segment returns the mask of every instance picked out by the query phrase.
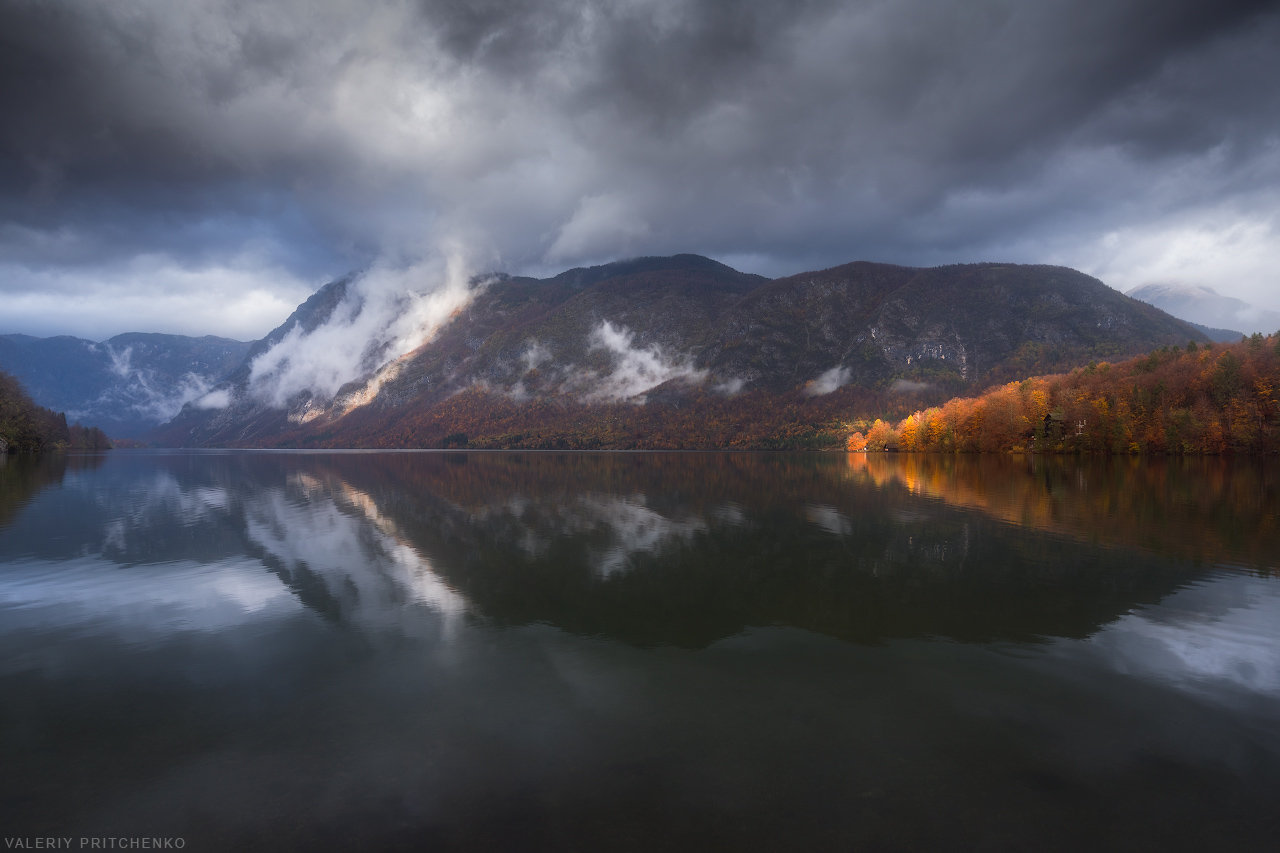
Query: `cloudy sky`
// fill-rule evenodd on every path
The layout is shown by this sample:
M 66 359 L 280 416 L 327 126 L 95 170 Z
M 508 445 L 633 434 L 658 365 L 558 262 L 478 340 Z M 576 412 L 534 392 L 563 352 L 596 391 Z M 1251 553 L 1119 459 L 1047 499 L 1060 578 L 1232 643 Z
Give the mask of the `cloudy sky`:
M 1280 4 L 1238 0 L 791 0 L 780 2 L 693 0 L 278 0 L 0 0 L 0 333 L 75 334 L 97 339 L 130 330 L 257 337 L 279 322 L 317 285 L 369 265 L 435 270 L 446 257 L 474 269 L 540 274 L 626 256 L 696 251 L 768 276 L 864 259 L 922 265 L 983 260 L 1059 263 L 1082 269 L 1123 290 L 1150 281 L 1198 283 L 1270 308 L 1280 302 Z

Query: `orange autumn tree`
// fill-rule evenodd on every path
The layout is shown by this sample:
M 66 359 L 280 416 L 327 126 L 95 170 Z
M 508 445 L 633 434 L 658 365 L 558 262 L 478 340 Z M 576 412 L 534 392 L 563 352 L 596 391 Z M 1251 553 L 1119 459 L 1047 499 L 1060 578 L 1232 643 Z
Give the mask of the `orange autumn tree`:
M 966 451 L 971 452 L 1028 451 L 1058 453 L 1158 453 L 1195 454 L 1280 452 L 1280 334 L 1267 337 L 1257 334 L 1237 344 L 1169 347 L 1118 364 L 1096 363 L 1070 373 L 1037 377 L 992 388 L 979 397 L 953 399 L 942 406 L 913 413 L 893 427 L 878 420 L 866 437 L 866 450 Z
M 880 451 L 898 447 L 898 434 L 891 426 L 880 419 L 876 419 L 866 437 L 865 450 Z

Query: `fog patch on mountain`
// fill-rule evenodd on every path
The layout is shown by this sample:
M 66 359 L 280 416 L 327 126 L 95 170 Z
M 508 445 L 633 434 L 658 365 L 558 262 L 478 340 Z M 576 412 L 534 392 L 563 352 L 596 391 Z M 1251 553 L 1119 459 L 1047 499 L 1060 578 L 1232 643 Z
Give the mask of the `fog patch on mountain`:
M 727 397 L 733 397 L 742 391 L 746 385 L 746 381 L 739 377 L 730 377 L 712 386 L 712 390 Z
M 209 410 L 226 409 L 232 402 L 232 398 L 231 391 L 226 388 L 220 388 L 212 391 L 199 398 L 192 401 L 192 405 L 198 409 Z
M 585 373 L 581 379 L 590 386 L 582 396 L 590 401 L 607 401 L 628 400 L 640 404 L 645 402 L 644 393 L 668 381 L 677 380 L 698 383 L 706 379 L 708 371 L 696 369 L 691 358 L 666 353 L 657 344 L 643 349 L 633 343 L 634 335 L 627 327 L 613 325 L 609 320 L 603 320 L 590 335 L 590 349 L 607 351 L 613 359 L 613 369 L 605 375 Z
M 133 348 L 127 346 L 119 351 L 105 341 L 103 345 L 110 359 L 110 371 L 122 380 L 120 384 L 105 391 L 82 411 L 67 411 L 69 416 L 75 418 L 89 418 L 103 410 L 125 408 L 134 412 L 141 418 L 163 424 L 178 414 L 185 405 L 205 397 L 214 384 L 209 379 L 189 370 L 175 380 L 160 375 L 157 370 L 136 366 L 132 362 Z
M 805 388 L 804 393 L 810 396 L 820 396 L 831 393 L 850 382 L 853 374 L 848 368 L 837 365 L 822 373 Z
M 277 408 L 285 408 L 300 394 L 331 401 L 349 383 L 372 378 L 380 369 L 426 343 L 437 330 L 469 302 L 484 281 L 473 281 L 461 252 L 400 268 L 378 265 L 355 280 L 326 321 L 310 331 L 295 325 L 280 342 L 255 359 L 250 368 L 249 391 L 256 400 Z
M 528 347 L 521 357 L 526 373 L 536 370 L 542 364 L 552 359 L 552 355 L 549 349 L 536 340 L 529 340 Z
M 635 333 L 627 327 L 603 319 L 588 335 L 588 353 L 604 353 L 611 364 L 607 370 L 591 369 L 572 362 L 557 364 L 551 348 L 532 338 L 515 364 L 507 363 L 506 368 L 520 376 L 512 385 L 496 384 L 485 378 L 476 378 L 458 391 L 475 386 L 489 393 L 501 394 L 517 402 L 523 402 L 538 394 L 550 392 L 566 394 L 590 403 L 627 401 L 639 405 L 645 404 L 647 391 L 674 380 L 697 384 L 708 379 L 708 371 L 697 368 L 689 356 L 669 353 L 657 344 L 642 348 L 634 343 Z M 526 381 L 535 370 L 538 374 L 535 392 Z

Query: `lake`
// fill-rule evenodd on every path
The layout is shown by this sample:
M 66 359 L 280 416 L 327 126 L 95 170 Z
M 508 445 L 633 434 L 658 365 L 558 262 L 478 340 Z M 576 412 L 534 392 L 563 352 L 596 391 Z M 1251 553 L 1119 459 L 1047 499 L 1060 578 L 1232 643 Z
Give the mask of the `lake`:
M 1274 460 L 991 457 L 879 454 L 117 451 L 100 455 L 9 458 L 0 469 L 0 832 L 8 839 L 182 838 L 186 850 L 1280 850 L 1280 467 Z

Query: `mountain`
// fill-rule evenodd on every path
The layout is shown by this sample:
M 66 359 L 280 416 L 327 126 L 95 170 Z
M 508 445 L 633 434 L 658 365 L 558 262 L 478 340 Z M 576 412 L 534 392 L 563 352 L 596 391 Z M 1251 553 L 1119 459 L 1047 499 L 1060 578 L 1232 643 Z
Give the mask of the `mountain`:
M 862 262 L 775 280 L 743 273 L 699 255 L 639 259 L 573 270 L 545 280 L 496 274 L 474 282 L 471 296 L 437 326 L 424 344 L 378 367 L 375 357 L 331 395 L 317 393 L 313 387 L 284 396 L 251 353 L 276 353 L 360 315 L 360 279 L 344 279 L 323 288 L 265 341 L 255 344 L 248 359 L 198 403 L 152 434 L 152 439 L 175 445 L 483 446 L 730 446 L 732 434 L 759 436 L 747 446 L 772 446 L 764 420 L 829 419 L 859 408 L 895 405 L 889 398 L 922 394 L 942 398 L 1036 373 L 1208 339 L 1188 324 L 1065 267 L 975 263 L 923 269 Z M 687 428 L 714 430 L 690 441 L 653 436 Z M 597 430 L 584 445 L 581 431 Z
M 126 333 L 100 343 L 68 336 L 41 338 L 16 334 L 0 336 L 0 368 L 18 378 L 38 405 L 65 412 L 71 420 L 97 425 L 114 437 L 137 437 L 173 418 L 187 402 L 201 395 L 244 360 L 251 347 L 248 343 L 210 336 L 199 338 L 164 334 Z
M 1216 341 L 1238 340 L 1244 334 L 1260 333 L 1267 335 L 1280 329 L 1280 313 L 1255 306 L 1238 299 L 1220 295 L 1210 288 L 1202 286 L 1171 284 L 1146 284 L 1128 291 L 1126 295 L 1157 307 L 1178 318 L 1206 327 Z
M 253 362 L 279 345 L 292 333 L 296 336 L 310 335 L 331 320 L 336 309 L 346 301 L 355 276 L 349 275 L 325 285 L 301 304 L 283 323 L 262 339 L 245 345 L 247 350 L 238 364 L 224 375 L 223 381 L 204 396 L 185 403 L 175 423 L 199 422 L 205 433 L 217 437 L 199 443 L 244 443 L 253 439 L 279 434 L 290 427 L 288 408 L 275 405 L 274 401 L 249 392 Z M 170 423 L 151 433 L 163 443 L 192 444 L 191 440 L 165 441 L 174 432 Z M 305 405 L 305 400 L 296 400 L 295 405 Z
M 1232 343 L 1238 341 L 1245 336 L 1240 332 L 1233 330 L 1208 327 L 1200 324 L 1188 321 L 1190 325 L 1204 334 L 1213 341 L 1223 343 Z

